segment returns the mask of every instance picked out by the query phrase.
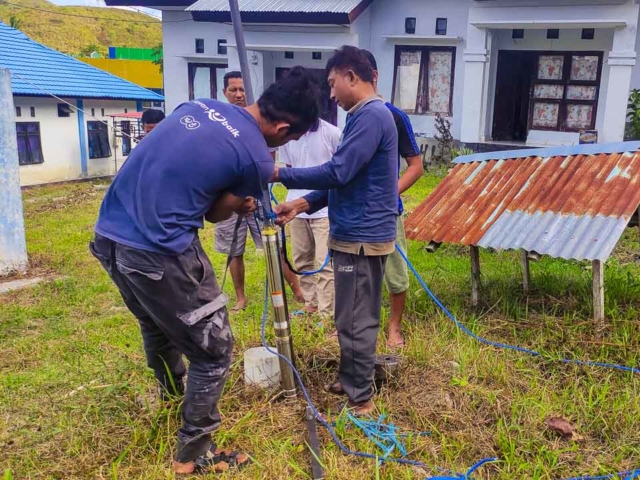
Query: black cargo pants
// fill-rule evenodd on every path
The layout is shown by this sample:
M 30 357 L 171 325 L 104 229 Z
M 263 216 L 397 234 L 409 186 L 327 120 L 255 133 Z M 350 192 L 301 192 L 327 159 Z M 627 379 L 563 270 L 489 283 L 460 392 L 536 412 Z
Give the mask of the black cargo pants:
M 226 308 L 227 298 L 221 291 L 212 266 L 197 237 L 189 248 L 179 256 L 164 255 L 133 248 L 114 242 L 97 234 L 90 246 L 91 253 L 98 259 L 120 291 L 126 305 L 139 321 L 148 365 L 153 371 L 162 388 L 173 393 L 172 385 L 177 386 L 177 393 L 181 394 L 185 369 L 182 354 L 189 358 L 190 366 L 182 412 L 182 426 L 178 433 L 177 461 L 189 463 L 209 449 L 211 433 L 220 426 L 220 417 L 217 407 L 228 373 L 232 354 L 233 340 Z

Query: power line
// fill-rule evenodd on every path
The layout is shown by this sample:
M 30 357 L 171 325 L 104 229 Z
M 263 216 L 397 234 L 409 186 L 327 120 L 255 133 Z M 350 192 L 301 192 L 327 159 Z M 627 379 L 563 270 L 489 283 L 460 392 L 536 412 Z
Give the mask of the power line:
M 0 4 L 8 5 L 17 8 L 28 9 L 47 13 L 51 14 L 64 16 L 98 20 L 116 22 L 140 24 L 161 24 L 161 20 L 151 21 L 144 21 L 121 19 L 105 17 L 99 17 L 68 13 L 28 6 L 21 5 L 4 0 L 0 0 Z M 193 21 L 191 18 L 189 19 L 170 21 L 166 21 L 163 23 L 180 23 Z

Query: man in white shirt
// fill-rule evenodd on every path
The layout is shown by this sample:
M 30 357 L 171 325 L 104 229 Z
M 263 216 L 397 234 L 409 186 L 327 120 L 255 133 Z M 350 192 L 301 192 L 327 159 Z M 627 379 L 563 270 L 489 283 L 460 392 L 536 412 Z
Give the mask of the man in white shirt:
M 329 221 L 327 207 L 312 214 L 301 213 L 290 222 L 292 250 L 294 265 L 298 271 L 313 271 L 323 265 L 328 253 Z M 305 168 L 318 166 L 331 160 L 340 142 L 341 130 L 322 119 L 307 132 L 299 140 L 290 142 L 279 149 L 279 161 L 292 168 Z M 302 276 L 299 281 L 305 300 L 305 310 L 309 313 L 317 313 L 323 316 L 333 317 L 334 299 L 333 270 L 330 261 L 321 272 L 312 276 Z M 300 198 L 309 193 L 309 190 L 289 190 L 286 202 Z

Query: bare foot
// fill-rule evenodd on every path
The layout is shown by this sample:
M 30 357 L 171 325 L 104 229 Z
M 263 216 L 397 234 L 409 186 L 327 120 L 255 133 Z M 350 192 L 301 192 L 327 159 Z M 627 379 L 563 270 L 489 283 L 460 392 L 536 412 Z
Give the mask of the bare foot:
M 317 312 L 319 308 L 311 306 L 306 306 L 305 309 L 306 313 L 311 314 L 313 314 Z
M 374 403 L 371 399 L 364 402 L 358 403 L 353 403 L 350 399 L 347 405 L 348 405 L 349 410 L 352 415 L 357 416 L 366 416 L 372 414 L 376 408 Z
M 239 299 L 231 310 L 232 313 L 237 313 L 247 308 L 247 303 L 246 298 L 244 299 Z
M 405 346 L 405 345 L 402 333 L 399 329 L 390 329 L 387 343 L 387 347 L 392 349 L 397 348 L 401 348 Z
M 177 474 L 181 475 L 190 474 L 194 472 L 195 470 L 195 462 L 191 461 L 191 462 L 184 463 L 176 461 L 174 461 L 173 464 L 174 472 Z

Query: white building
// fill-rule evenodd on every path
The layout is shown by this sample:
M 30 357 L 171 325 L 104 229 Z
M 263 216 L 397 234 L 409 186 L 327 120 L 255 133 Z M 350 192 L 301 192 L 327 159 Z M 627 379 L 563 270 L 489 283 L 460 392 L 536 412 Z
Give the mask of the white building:
M 531 145 L 576 144 L 580 130 L 598 130 L 599 142 L 622 141 L 629 89 L 640 84 L 640 74 L 635 67 L 639 8 L 637 0 L 240 0 L 254 88 L 258 94 L 286 68 L 297 65 L 322 70 L 331 51 L 346 43 L 368 49 L 378 58 L 380 93 L 409 113 L 418 136 L 432 137 L 436 111 L 452 119 L 454 137 L 477 148 L 492 148 L 485 143 L 527 143 Z M 195 96 L 221 97 L 222 77 L 226 71 L 239 69 L 227 0 L 129 0 L 107 0 L 108 5 L 143 5 L 163 10 L 165 96 L 168 110 Z M 344 121 L 344 112 L 338 112 L 338 124 Z M 327 102 L 327 118 L 331 118 L 331 105 Z
M 115 122 L 110 115 L 141 110 L 143 101 L 162 101 L 164 97 L 35 42 L 21 32 L 0 23 L 0 66 L 10 70 L 14 104 L 19 155 L 21 184 L 29 185 L 111 174 L 115 172 L 117 163 L 123 161 L 134 144 L 129 137 L 117 138 L 110 127 Z M 135 120 L 130 120 L 131 127 Z

